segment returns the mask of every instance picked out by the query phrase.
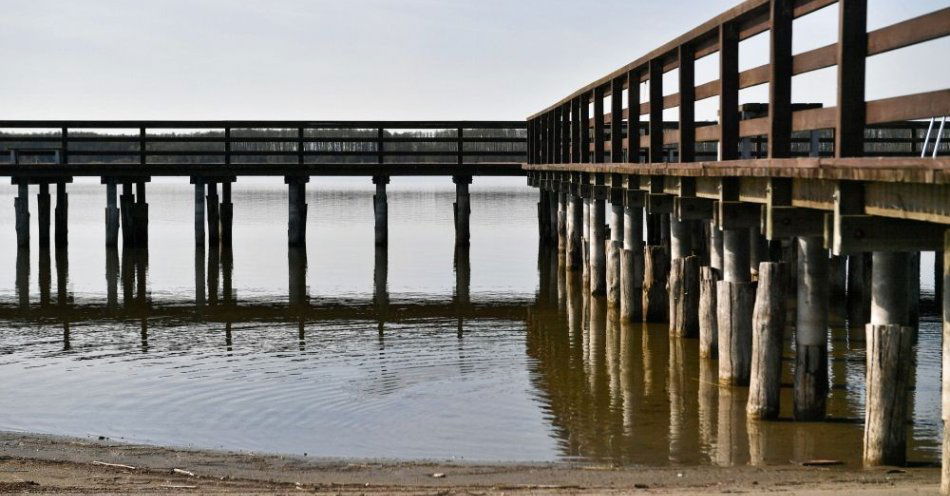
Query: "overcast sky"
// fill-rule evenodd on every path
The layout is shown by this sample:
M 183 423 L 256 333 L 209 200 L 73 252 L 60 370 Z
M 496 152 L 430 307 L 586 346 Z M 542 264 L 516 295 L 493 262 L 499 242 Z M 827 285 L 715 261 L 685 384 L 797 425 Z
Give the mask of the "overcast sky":
M 736 0 L 175 0 L 3 0 L 0 6 L 0 58 L 4 63 L 0 84 L 0 119 L 521 119 L 734 5 Z M 944 39 L 870 60 L 868 99 L 946 88 L 950 75 L 950 40 Z M 870 0 L 869 29 L 949 6 L 950 0 Z M 836 37 L 836 7 L 796 20 L 795 52 L 831 43 Z M 794 81 L 794 100 L 833 103 L 833 68 Z M 760 36 L 741 45 L 742 69 L 767 62 L 766 37 Z M 698 82 L 715 78 L 715 59 L 697 65 Z M 768 87 L 744 91 L 742 101 L 762 101 Z M 697 118 L 713 110 L 701 106 Z

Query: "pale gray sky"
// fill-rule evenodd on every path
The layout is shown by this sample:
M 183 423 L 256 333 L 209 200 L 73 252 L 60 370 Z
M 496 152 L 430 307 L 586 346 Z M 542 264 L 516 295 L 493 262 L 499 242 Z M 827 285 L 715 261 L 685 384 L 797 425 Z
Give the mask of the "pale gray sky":
M 734 5 L 737 0 L 241 0 L 2 0 L 0 7 L 0 60 L 4 61 L 0 87 L 0 119 L 521 119 Z M 946 88 L 950 73 L 947 62 L 950 40 L 944 39 L 870 60 L 868 99 Z M 950 0 L 870 0 L 869 29 L 949 6 Z M 836 7 L 796 20 L 795 52 L 827 44 L 836 38 Z M 795 79 L 795 101 L 820 101 L 833 105 L 833 68 Z M 766 37 L 745 41 L 740 49 L 743 69 L 767 62 Z M 698 82 L 715 78 L 715 59 L 698 63 Z M 762 101 L 768 86 L 743 91 L 742 101 Z M 697 117 L 715 116 L 711 106 L 700 104 Z

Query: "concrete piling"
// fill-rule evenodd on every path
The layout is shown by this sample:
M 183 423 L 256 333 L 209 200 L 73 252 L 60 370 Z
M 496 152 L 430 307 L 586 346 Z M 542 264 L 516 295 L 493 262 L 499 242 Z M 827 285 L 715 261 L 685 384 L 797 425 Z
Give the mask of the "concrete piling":
M 798 270 L 796 320 L 796 359 L 794 381 L 794 404 L 793 413 L 796 420 L 818 420 L 824 418 L 826 411 L 826 399 L 828 391 L 827 352 L 828 307 L 829 299 L 828 252 L 823 246 L 823 239 L 819 237 L 799 237 L 798 242 L 797 262 Z

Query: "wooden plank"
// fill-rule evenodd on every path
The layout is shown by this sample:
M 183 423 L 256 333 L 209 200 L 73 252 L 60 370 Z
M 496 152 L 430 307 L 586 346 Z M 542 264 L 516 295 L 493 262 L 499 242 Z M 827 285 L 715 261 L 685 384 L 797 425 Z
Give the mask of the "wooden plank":
M 649 162 L 664 162 L 663 145 L 663 116 L 662 118 L 663 80 L 662 65 L 660 59 L 654 59 L 649 62 L 649 72 L 650 76 L 649 89 L 649 99 L 650 103 L 649 120 L 649 141 L 648 152 Z
M 866 104 L 866 116 L 868 124 L 875 124 L 933 117 L 938 116 L 950 115 L 950 89 L 940 90 L 871 101 Z
M 771 19 L 770 42 L 770 74 L 767 145 L 769 158 L 788 158 L 791 154 L 791 137 L 792 127 L 791 104 L 792 74 L 792 38 L 793 4 L 792 0 L 772 0 L 770 8 Z
M 677 139 L 679 156 L 679 162 L 693 162 L 695 159 L 696 137 L 695 112 L 695 53 L 691 44 L 680 45 L 679 54 L 679 113 L 680 127 Z
M 738 136 L 745 137 L 767 135 L 769 131 L 769 117 L 758 117 L 760 118 L 747 119 L 739 121 L 739 129 Z
M 839 158 L 863 156 L 864 132 L 866 120 L 865 89 L 865 69 L 867 50 L 867 0 L 844 0 L 839 2 L 839 37 L 837 46 L 838 56 L 837 101 L 837 114 L 835 130 L 835 156 Z
M 726 23 L 720 26 L 719 33 L 720 57 L 719 56 L 720 90 L 719 119 L 719 140 L 720 160 L 735 160 L 739 158 L 738 141 L 739 143 L 738 86 L 738 57 L 739 39 L 736 27 L 733 23 Z
M 625 77 L 619 77 L 613 79 L 611 83 L 612 87 L 611 96 L 611 150 L 610 161 L 614 163 L 623 162 L 622 131 L 623 126 L 622 109 L 622 89 L 626 79 Z
M 808 109 L 792 112 L 792 131 L 800 131 L 835 128 L 838 113 L 836 107 L 820 108 Z
M 874 31 L 868 34 L 867 47 L 867 54 L 871 56 L 950 35 L 950 7 L 948 7 L 885 27 Z

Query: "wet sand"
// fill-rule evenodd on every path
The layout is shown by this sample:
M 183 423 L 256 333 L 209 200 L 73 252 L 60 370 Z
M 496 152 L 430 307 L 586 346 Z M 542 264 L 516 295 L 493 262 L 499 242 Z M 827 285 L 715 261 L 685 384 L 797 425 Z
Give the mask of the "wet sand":
M 180 449 L 121 443 L 110 440 L 93 440 L 14 433 L 0 433 L 0 493 L 40 492 L 45 493 L 150 493 L 157 494 L 212 493 L 419 494 L 625 494 L 730 493 L 851 494 L 886 495 L 937 494 L 939 471 L 936 467 L 858 469 L 854 467 L 817 467 L 792 464 L 757 467 L 680 466 L 653 468 L 558 463 L 554 464 L 454 463 L 320 459 L 252 453 Z

